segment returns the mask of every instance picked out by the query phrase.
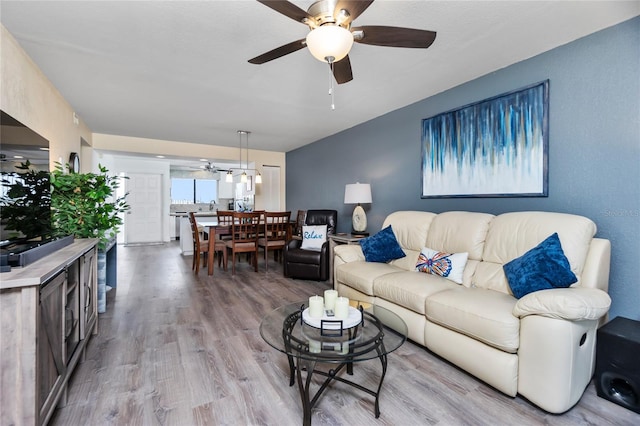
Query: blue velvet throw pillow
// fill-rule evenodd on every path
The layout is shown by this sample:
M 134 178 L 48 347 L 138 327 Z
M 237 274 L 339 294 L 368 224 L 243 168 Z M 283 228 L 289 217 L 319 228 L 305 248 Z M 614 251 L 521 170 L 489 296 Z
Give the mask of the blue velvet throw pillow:
M 359 241 L 367 262 L 376 262 L 385 263 L 395 259 L 404 258 L 406 255 L 399 244 L 392 229 L 391 225 L 390 225 L 369 238 L 365 238 Z
M 570 268 L 569 263 L 564 253 L 557 233 L 554 233 L 534 248 L 528 251 L 524 255 L 509 262 L 503 266 L 509 285 L 514 296 L 519 299 L 529 293 L 546 289 L 565 288 L 576 282 L 577 278 Z

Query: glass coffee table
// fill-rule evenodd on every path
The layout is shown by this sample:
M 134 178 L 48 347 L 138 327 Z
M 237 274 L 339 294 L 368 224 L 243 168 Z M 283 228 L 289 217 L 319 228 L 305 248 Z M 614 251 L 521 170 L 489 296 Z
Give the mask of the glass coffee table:
M 308 318 L 305 301 L 282 306 L 267 314 L 260 324 L 260 335 L 270 346 L 287 355 L 290 369 L 290 386 L 294 386 L 297 376 L 298 386 L 303 406 L 303 425 L 307 426 L 311 424 L 311 411 L 321 395 L 333 380 L 352 386 L 375 397 L 374 417 L 379 418 L 379 396 L 387 367 L 387 355 L 397 349 L 405 342 L 407 335 L 407 326 L 399 316 L 386 309 L 366 303 L 351 302 L 349 319 L 341 323 L 333 318 L 315 319 Z M 354 363 L 376 359 L 380 360 L 382 369 L 377 389 L 370 389 L 338 375 L 343 371 L 352 376 Z M 321 375 L 326 378 L 312 397 L 310 390 L 313 374 Z M 320 370 L 319 364 L 328 364 L 328 371 Z M 303 382 L 302 371 L 307 371 Z

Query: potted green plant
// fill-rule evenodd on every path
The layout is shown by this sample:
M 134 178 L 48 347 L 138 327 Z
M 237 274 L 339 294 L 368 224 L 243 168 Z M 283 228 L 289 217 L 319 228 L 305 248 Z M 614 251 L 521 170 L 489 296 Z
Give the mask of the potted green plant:
M 126 195 L 117 197 L 116 192 L 119 187 L 119 179 L 115 176 L 110 176 L 106 168 L 99 165 L 100 173 L 66 173 L 62 165 L 56 162 L 56 168 L 51 173 L 51 201 L 52 217 L 54 232 L 60 235 L 73 235 L 77 238 L 99 238 L 99 249 L 104 249 L 111 238 L 115 236 L 118 228 L 123 222 L 122 215 L 130 208 L 126 201 Z
M 106 168 L 99 165 L 99 173 L 68 173 L 60 163 L 56 162 L 56 168 L 51 173 L 51 207 L 52 223 L 54 231 L 57 235 L 73 235 L 77 238 L 98 238 L 98 313 L 106 311 L 106 255 L 105 250 L 110 240 L 116 235 L 118 227 L 123 223 L 122 215 L 131 208 L 126 202 L 126 194 L 118 198 L 117 193 L 119 182 L 118 177 L 109 175 Z

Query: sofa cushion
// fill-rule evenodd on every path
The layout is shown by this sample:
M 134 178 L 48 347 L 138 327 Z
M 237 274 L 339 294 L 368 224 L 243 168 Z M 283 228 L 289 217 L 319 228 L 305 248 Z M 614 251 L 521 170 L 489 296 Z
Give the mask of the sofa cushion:
M 439 276 L 420 273 L 413 271 L 402 271 L 397 273 L 383 275 L 375 279 L 373 287 L 375 296 L 403 307 L 420 314 L 425 315 L 425 300 L 432 294 L 453 288 L 458 285 Z
M 482 254 L 487 233 L 494 216 L 486 213 L 481 213 L 461 211 L 451 211 L 438 214 L 432 221 L 424 246 L 425 246 L 444 252 L 453 253 L 468 252 L 468 259 L 481 260 Z
M 336 266 L 335 271 L 335 278 L 337 282 L 345 284 L 369 296 L 374 296 L 374 291 L 373 286 L 375 278 L 388 274 L 400 271 L 400 269 L 389 264 L 385 263 L 374 263 L 363 261 L 354 261 Z
M 311 226 L 306 224 L 303 228 L 303 238 L 302 243 L 300 248 L 305 250 L 309 250 L 320 251 L 324 243 L 327 239 L 327 225 L 317 225 Z
M 500 292 L 477 288 L 469 288 L 456 286 L 452 289 L 436 293 L 428 297 L 426 301 L 426 316 L 428 320 L 455 331 L 462 333 L 493 347 L 512 353 L 516 353 L 519 346 L 519 319 L 512 314 L 513 309 L 517 301 L 513 296 Z
M 468 253 L 444 253 L 425 247 L 421 251 L 416 264 L 416 271 L 421 272 L 438 275 L 462 285 L 463 280 L 463 276 L 468 257 Z
M 406 249 L 415 251 L 416 255 L 425 245 L 426 238 L 433 219 L 437 216 L 435 213 L 420 211 L 399 211 L 389 214 L 386 218 L 383 224 L 383 228 L 392 225 L 397 240 L 407 255 L 413 257 Z M 415 265 L 415 258 L 410 261 L 413 263 L 407 270 L 412 270 Z
M 516 212 L 502 214 L 496 217 L 491 221 L 484 248 L 482 261 L 476 269 L 473 279 L 473 285 L 478 287 L 492 289 L 506 293 L 510 293 L 510 289 L 505 275 L 502 266 L 512 260 L 521 256 L 551 234 L 557 231 L 564 252 L 569 262 L 572 271 L 579 279 L 583 269 L 587 253 L 596 230 L 595 224 L 587 218 L 575 215 L 549 212 Z
M 525 253 L 524 255 L 509 262 L 503 266 L 509 285 L 514 296 L 518 299 L 530 293 L 541 290 L 557 288 L 566 288 L 577 281 L 575 274 L 571 271 L 568 261 L 564 254 L 557 232 L 542 241 L 539 245 Z
M 385 263 L 395 259 L 402 258 L 406 256 L 399 244 L 395 236 L 391 224 L 374 235 L 360 240 L 360 245 L 365 256 L 366 262 L 380 262 Z

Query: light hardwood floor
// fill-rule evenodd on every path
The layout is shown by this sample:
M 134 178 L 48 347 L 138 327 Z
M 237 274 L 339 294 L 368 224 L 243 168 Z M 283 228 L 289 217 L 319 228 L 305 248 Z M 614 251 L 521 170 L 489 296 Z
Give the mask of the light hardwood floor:
M 216 268 L 214 278 L 206 276 L 206 268 L 196 276 L 191 270 L 191 257 L 182 257 L 176 242 L 162 246 L 118 247 L 118 287 L 108 293 L 107 313 L 99 315 L 99 334 L 89 342 L 86 362 L 79 365 L 70 382 L 67 405 L 57 410 L 49 424 L 56 425 L 298 425 L 302 423 L 302 411 L 297 386 L 288 387 L 288 364 L 285 356 L 266 344 L 260 336 L 258 328 L 264 314 L 280 305 L 304 299 L 313 294 L 322 294 L 329 284 L 282 278 L 282 267 L 271 258 L 268 272 L 264 272 L 264 260 L 260 260 L 258 274 L 245 262 L 240 262 L 236 276 Z M 389 356 L 389 367 L 380 398 L 381 417 L 375 420 L 372 397 L 337 382 L 322 396 L 313 412 L 312 425 L 640 425 L 639 415 L 598 397 L 592 382 L 576 407 L 562 415 L 547 414 L 520 397 L 511 399 L 412 342 L 408 342 Z M 373 361 L 357 364 L 354 377 L 372 386 L 380 371 L 380 363 Z

